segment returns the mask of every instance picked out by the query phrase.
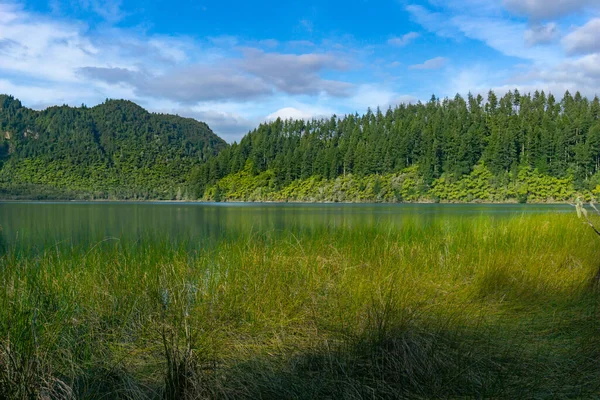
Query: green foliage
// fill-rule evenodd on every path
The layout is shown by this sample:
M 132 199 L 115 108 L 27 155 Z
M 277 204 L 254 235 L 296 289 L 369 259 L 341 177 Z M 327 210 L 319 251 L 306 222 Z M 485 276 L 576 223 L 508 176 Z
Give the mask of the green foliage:
M 329 201 L 414 201 L 418 200 L 445 201 L 567 201 L 578 192 L 589 198 L 600 185 L 600 102 L 597 97 L 590 101 L 578 94 L 573 97 L 567 92 L 560 103 L 545 92 L 523 95 L 516 91 L 499 98 L 491 91 L 486 104 L 481 96 L 457 97 L 443 100 L 433 97 L 430 102 L 398 106 L 385 112 L 368 110 L 364 116 L 353 115 L 313 121 L 279 120 L 263 124 L 227 149 L 197 168 L 190 179 L 197 198 L 210 198 L 215 183 L 226 186 L 228 200 L 247 200 L 252 198 L 266 200 Z M 392 183 L 392 179 L 399 180 L 409 179 L 405 189 L 398 188 L 406 183 Z M 233 180 L 244 186 L 229 191 Z
M 456 179 L 452 174 L 444 174 L 432 182 L 431 186 L 426 185 L 418 166 L 409 167 L 398 173 L 361 176 L 348 175 L 330 179 L 314 176 L 304 179 L 298 179 L 283 187 L 278 187 L 276 174 L 272 169 L 253 175 L 253 166 L 249 162 L 245 169 L 237 173 L 228 175 L 206 190 L 203 200 L 217 200 L 214 194 L 218 192 L 220 201 L 284 201 L 307 202 L 438 202 L 517 202 L 522 203 L 561 202 L 570 201 L 579 195 L 588 200 L 600 196 L 600 186 L 594 191 L 584 190 L 576 192 L 573 176 L 561 178 L 540 174 L 538 170 L 527 166 L 519 168 L 515 173 L 504 173 L 495 177 L 484 164 L 477 164 L 471 173 Z
M 560 102 L 543 91 L 525 95 L 510 91 L 500 98 L 490 91 L 487 102 L 479 95 L 441 99 L 434 97 L 427 103 L 403 104 L 385 111 L 370 109 L 364 114 L 309 121 L 280 119 L 263 124 L 229 147 L 203 123 L 174 116 L 151 114 L 131 102 L 111 100 L 92 108 L 53 107 L 40 112 L 24 108 L 17 99 L 0 95 L 0 195 L 6 198 L 42 198 L 199 199 L 233 201 L 449 201 L 510 201 L 523 202 L 568 201 L 578 194 L 589 200 L 600 193 L 600 100 L 596 97 L 591 101 L 577 94 L 566 93 Z
M 219 191 L 222 200 L 233 201 L 262 201 L 331 202 L 412 202 L 426 199 L 424 189 L 424 181 L 418 174 L 418 168 L 414 167 L 408 168 L 399 173 L 382 175 L 355 176 L 351 175 L 341 176 L 334 179 L 326 179 L 319 176 L 312 176 L 306 179 L 298 179 L 283 187 L 277 187 L 277 177 L 274 171 L 268 170 L 256 175 L 252 174 L 253 166 L 249 162 L 243 171 L 227 176 L 206 190 L 204 200 L 215 200 L 215 193 Z
M 19 101 L 7 96 L 0 96 L 0 193 L 3 197 L 58 198 L 117 198 L 122 199 L 139 198 L 172 199 L 190 197 L 187 181 L 191 170 L 227 146 L 225 142 L 212 133 L 206 124 L 193 120 L 170 115 L 152 114 L 131 102 L 111 99 L 93 108 L 52 107 L 38 112 L 21 106 Z
M 516 174 L 506 173 L 495 177 L 485 165 L 479 163 L 471 174 L 463 176 L 457 180 L 451 176 L 444 176 L 434 181 L 429 194 L 445 201 L 454 202 L 464 202 L 473 201 L 490 202 L 513 201 L 522 203 L 529 202 L 562 202 L 572 200 L 578 193 L 575 189 L 573 176 L 561 178 L 540 174 L 538 170 L 528 166 L 520 167 Z M 589 191 L 582 191 L 586 198 L 590 198 L 594 195 Z

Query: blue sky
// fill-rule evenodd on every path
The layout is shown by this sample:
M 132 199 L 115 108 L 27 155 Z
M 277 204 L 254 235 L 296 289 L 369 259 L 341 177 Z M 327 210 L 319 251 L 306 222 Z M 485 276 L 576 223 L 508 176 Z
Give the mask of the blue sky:
M 561 95 L 565 90 L 578 91 L 590 97 L 600 93 L 600 0 L 356 0 L 275 2 L 163 0 L 157 1 L 98 0 L 0 1 L 0 92 L 15 95 L 26 105 L 38 109 L 56 104 L 95 105 L 109 98 L 131 99 L 151 111 L 173 113 L 206 121 L 215 132 L 230 142 L 238 139 L 262 121 L 280 117 L 309 118 L 366 111 L 367 107 L 388 107 L 399 103 L 429 100 L 432 94 L 442 97 L 495 90 L 500 94 L 516 87 L 523 92 L 541 89 Z

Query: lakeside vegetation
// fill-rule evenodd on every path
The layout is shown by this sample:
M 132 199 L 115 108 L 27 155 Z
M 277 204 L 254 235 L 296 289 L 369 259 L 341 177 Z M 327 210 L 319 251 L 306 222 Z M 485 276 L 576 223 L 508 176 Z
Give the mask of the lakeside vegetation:
M 263 124 L 242 139 L 195 169 L 191 177 L 193 192 L 197 197 L 212 200 L 337 201 L 444 201 L 459 202 L 482 201 L 523 202 L 547 202 L 573 200 L 577 196 L 590 198 L 600 193 L 600 102 L 598 98 L 588 100 L 577 93 L 573 96 L 568 91 L 559 102 L 553 95 L 540 92 L 525 95 L 510 91 L 500 98 L 490 90 L 486 101 L 480 96 L 456 97 L 452 99 L 433 98 L 427 103 L 405 104 L 386 110 L 369 111 L 364 115 L 349 115 L 314 121 L 275 121 Z
M 597 236 L 574 215 L 543 214 L 496 219 L 488 217 L 442 217 L 425 221 L 407 218 L 400 225 L 363 228 L 349 226 L 250 232 L 227 238 L 206 249 L 187 243 L 127 238 L 81 247 L 65 243 L 40 249 L 22 248 L 10 238 L 1 248 L 0 267 L 0 397 L 13 398 L 211 398 L 449 398 L 590 398 L 598 395 L 600 385 L 599 292 L 596 285 L 599 264 Z
M 283 187 L 277 186 L 277 177 L 274 171 L 270 170 L 254 175 L 250 164 L 245 169 L 237 173 L 228 175 L 205 191 L 202 200 L 209 201 L 274 201 L 285 202 L 289 201 L 304 202 L 385 202 L 390 203 L 413 202 L 511 202 L 528 203 L 567 202 L 579 197 L 589 201 L 600 197 L 600 185 L 592 190 L 577 190 L 572 176 L 561 178 L 543 175 L 529 167 L 521 167 L 515 173 L 496 178 L 485 165 L 477 165 L 469 175 L 464 175 L 458 180 L 453 180 L 443 176 L 433 181 L 430 185 L 426 184 L 416 165 L 398 172 L 380 175 L 356 176 L 351 174 L 333 179 L 327 179 L 317 176 L 301 180 L 296 180 Z

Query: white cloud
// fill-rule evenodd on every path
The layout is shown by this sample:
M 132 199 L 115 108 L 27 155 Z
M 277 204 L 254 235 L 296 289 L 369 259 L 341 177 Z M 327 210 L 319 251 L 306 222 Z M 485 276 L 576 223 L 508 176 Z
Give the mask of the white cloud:
M 74 24 L 59 23 L 33 17 L 24 12 L 19 6 L 0 3 L 0 40 L 7 41 L 13 45 L 3 48 L 3 53 L 0 59 L 0 70 L 21 74 L 29 74 L 37 78 L 63 82 L 72 82 L 78 80 L 73 70 L 73 65 L 80 65 L 93 62 L 98 49 L 89 40 L 80 36 L 79 32 L 83 27 Z
M 425 28 L 442 37 L 448 37 L 459 41 L 463 38 L 478 40 L 505 56 L 522 58 L 524 62 L 520 64 L 505 59 L 492 66 L 479 58 L 474 66 L 458 69 L 450 68 L 444 73 L 449 84 L 442 96 L 471 91 L 485 94 L 490 87 L 500 92 L 516 88 L 523 91 L 545 90 L 560 93 L 567 89 L 573 92 L 578 90 L 592 97 L 600 86 L 597 54 L 600 50 L 598 44 L 600 31 L 595 22 L 588 17 L 588 22 L 562 40 L 562 45 L 570 56 L 590 54 L 579 58 L 566 57 L 558 42 L 561 26 L 558 22 L 540 22 L 548 16 L 559 17 L 600 7 L 600 1 L 534 0 L 504 1 L 504 5 L 511 11 L 529 17 L 530 21 L 526 22 L 507 16 L 499 6 L 500 2 L 484 0 L 429 0 L 437 8 L 434 12 L 422 6 L 411 6 L 407 7 L 413 18 Z
M 261 122 L 266 121 L 272 121 L 278 118 L 284 119 L 301 119 L 305 120 L 320 119 L 324 119 L 329 118 L 336 113 L 332 108 L 318 104 L 309 104 L 297 101 L 290 101 L 286 107 L 282 107 L 262 118 L 261 117 Z
M 408 6 L 407 9 L 415 20 L 425 28 L 439 36 L 452 38 L 459 40 L 465 37 L 471 39 L 479 41 L 505 55 L 530 60 L 544 62 L 555 62 L 560 58 L 555 49 L 546 47 L 533 47 L 525 41 L 526 31 L 531 28 L 528 24 L 508 18 L 492 2 L 485 0 L 468 0 L 464 1 L 450 0 L 443 3 L 443 12 L 433 12 L 421 6 Z
M 583 11 L 587 8 L 596 8 L 600 5 L 597 0 L 504 0 L 503 3 L 508 10 L 516 14 L 526 16 L 534 20 L 544 20 L 558 18 Z
M 491 87 L 498 90 L 523 89 L 581 90 L 590 95 L 600 86 L 599 58 L 597 19 L 573 29 L 562 41 L 557 40 L 561 30 L 570 31 L 564 22 L 542 22 L 535 16 L 529 0 L 525 0 L 522 9 L 529 10 L 530 21 L 508 16 L 501 0 L 429 0 L 430 6 L 410 5 L 406 7 L 413 19 L 426 29 L 445 39 L 438 42 L 441 47 L 453 41 L 459 42 L 458 51 L 463 51 L 466 40 L 476 40 L 500 52 L 493 60 L 484 60 L 475 53 L 453 56 L 451 64 L 441 56 L 412 66 L 404 59 L 389 58 L 389 45 L 404 46 L 420 36 L 414 31 L 389 39 L 387 45 L 360 42 L 348 35 L 334 36 L 314 41 L 278 42 L 274 40 L 250 40 L 227 35 L 201 39 L 184 36 L 153 35 L 140 28 L 120 29 L 102 22 L 102 31 L 65 17 L 53 18 L 33 13 L 15 3 L 8 4 L 0 2 L 0 91 L 18 96 L 27 106 L 42 107 L 53 104 L 94 105 L 108 97 L 126 98 L 135 101 L 151 111 L 172 112 L 206 121 L 216 133 L 228 140 L 236 140 L 267 117 L 322 118 L 332 114 L 363 112 L 367 109 L 426 99 L 433 93 L 442 96 L 471 91 L 485 93 Z M 400 65 L 416 70 L 439 70 L 427 74 L 430 80 L 414 82 L 392 74 L 391 68 Z M 119 0 L 112 3 L 116 22 L 121 8 Z M 593 4 L 581 2 L 579 10 L 589 10 Z M 93 12 L 93 0 L 85 0 L 88 11 Z
M 576 29 L 565 37 L 562 41 L 562 43 L 566 50 L 570 54 L 583 54 L 587 53 L 600 52 L 600 18 L 596 18 L 589 21 L 584 25 Z
M 505 84 L 511 73 L 501 70 L 495 70 L 479 62 L 475 64 L 455 71 L 454 69 L 447 71 L 447 84 L 444 89 L 445 95 L 452 96 L 457 93 L 471 93 L 484 95 L 492 88 L 496 88 Z M 510 85 L 512 90 L 515 84 L 511 83 Z
M 431 59 L 430 59 L 420 64 L 416 64 L 412 65 L 408 68 L 418 70 L 431 70 L 443 68 L 448 62 L 448 59 L 444 57 L 436 57 Z
M 420 36 L 420 34 L 416 32 L 409 32 L 400 37 L 395 37 L 391 38 L 388 40 L 388 44 L 399 47 L 402 47 L 407 45 L 411 42 L 413 41 Z
M 466 37 L 484 42 L 487 45 L 505 55 L 509 56 L 538 61 L 547 61 L 555 59 L 556 55 L 554 51 L 550 49 L 536 47 L 532 48 L 524 41 L 527 25 L 496 17 L 486 17 L 472 18 L 465 15 L 453 17 L 452 22 L 459 27 Z
M 460 36 L 460 31 L 451 24 L 448 23 L 448 17 L 440 12 L 433 12 L 419 5 L 407 5 L 406 9 L 414 20 L 430 32 L 434 32 L 438 35 L 443 37 L 456 38 Z
M 364 113 L 369 108 L 373 109 L 377 107 L 386 108 L 390 105 L 397 104 L 397 99 L 401 96 L 396 92 L 385 85 L 377 84 L 363 84 L 358 87 L 355 95 L 349 99 L 349 103 L 348 105 L 352 112 Z
M 319 75 L 320 71 L 328 70 L 343 71 L 349 69 L 349 64 L 342 58 L 333 54 L 322 53 L 294 54 L 266 53 L 257 49 L 246 49 L 244 53 L 244 59 L 240 61 L 242 69 L 274 85 L 280 90 L 289 94 L 295 94 L 316 95 L 322 93 L 337 97 L 348 97 L 353 86 L 346 82 L 322 79 Z
M 350 68 L 351 58 L 339 51 L 329 52 L 311 42 L 281 43 L 274 40 L 240 42 L 238 38 L 230 36 L 208 38 L 201 42 L 185 36 L 149 35 L 143 30 L 123 29 L 102 25 L 102 31 L 97 31 L 84 24 L 65 18 L 52 18 L 31 12 L 16 3 L 5 4 L 0 2 L 0 91 L 15 95 L 27 105 L 39 108 L 54 104 L 95 105 L 107 98 L 127 98 L 140 104 L 151 111 L 174 111 L 184 115 L 206 120 L 217 133 L 234 138 L 239 137 L 268 113 L 266 108 L 275 109 L 274 104 L 297 104 L 292 99 L 297 96 L 328 100 L 352 95 L 355 86 L 347 82 L 323 78 L 323 74 L 333 71 L 344 72 Z M 297 51 L 286 53 L 262 50 L 299 45 L 309 49 L 300 55 Z M 100 0 L 88 0 L 76 7 L 94 12 Z M 120 1 L 105 1 L 107 11 L 116 15 Z M 316 115 L 326 108 L 302 106 L 296 108 Z M 249 44 L 255 48 L 242 47 Z
M 266 118 L 266 120 L 276 120 L 278 117 L 284 120 L 289 119 L 300 119 L 309 120 L 314 117 L 313 113 L 306 111 L 300 110 L 296 108 L 292 107 L 286 107 L 278 110 L 273 113 L 269 114 Z
M 600 55 L 590 55 L 579 58 L 565 60 L 557 65 L 547 66 L 542 65 L 522 66 L 510 71 L 492 70 L 485 66 L 480 64 L 457 71 L 451 71 L 450 83 L 445 93 L 465 93 L 469 91 L 485 95 L 490 88 L 501 95 L 510 90 L 519 89 L 522 93 L 533 92 L 537 90 L 543 90 L 561 96 L 567 90 L 573 93 L 579 90 L 584 96 L 592 97 L 600 93 Z
M 77 105 L 75 104 L 87 103 L 87 100 L 92 99 L 96 96 L 96 92 L 92 89 L 82 89 L 66 84 L 60 87 L 29 84 L 16 84 L 6 79 L 0 79 L 0 93 L 4 93 L 13 95 L 22 100 L 26 101 L 28 106 L 37 109 L 45 108 L 52 105 L 63 104 L 67 103 Z
M 551 43 L 556 39 L 559 34 L 559 30 L 556 23 L 548 23 L 546 24 L 534 25 L 525 31 L 524 36 L 525 41 L 529 46 L 533 46 L 543 44 L 547 44 Z

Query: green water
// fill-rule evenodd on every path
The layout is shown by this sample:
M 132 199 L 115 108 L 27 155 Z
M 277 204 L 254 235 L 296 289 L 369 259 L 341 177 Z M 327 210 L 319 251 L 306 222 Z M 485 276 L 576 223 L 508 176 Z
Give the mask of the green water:
M 0 224 L 5 242 L 29 248 L 45 248 L 58 245 L 92 245 L 98 241 L 122 239 L 131 240 L 158 237 L 176 242 L 184 241 L 199 246 L 207 245 L 226 238 L 249 233 L 270 234 L 286 231 L 301 233 L 316 229 L 335 229 L 341 227 L 370 227 L 374 225 L 387 224 L 393 226 L 409 219 L 424 224 L 438 218 L 467 218 L 484 215 L 501 218 L 529 213 L 573 212 L 569 205 L 528 205 L 432 204 L 309 204 L 211 203 L 93 202 L 0 202 Z

